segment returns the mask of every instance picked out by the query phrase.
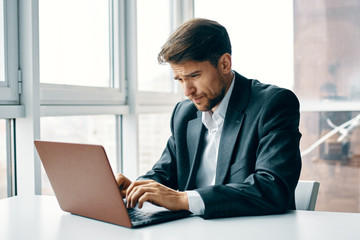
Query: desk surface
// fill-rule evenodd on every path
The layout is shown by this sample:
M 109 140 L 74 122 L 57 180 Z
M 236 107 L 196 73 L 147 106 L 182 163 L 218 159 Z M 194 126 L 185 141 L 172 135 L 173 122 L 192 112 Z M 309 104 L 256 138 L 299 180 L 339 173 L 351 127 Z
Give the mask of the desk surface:
M 129 229 L 115 225 L 70 214 L 62 211 L 54 197 L 42 196 L 30 196 L 26 197 L 16 197 L 0 200 L 0 239 L 4 240 L 23 239 L 60 239 L 108 239 L 144 239 L 148 240 L 157 239 L 187 240 L 194 239 L 238 239 L 239 235 L 243 239 L 274 239 L 278 240 L 285 239 L 317 239 L 347 239 L 360 240 L 360 214 L 354 213 L 315 212 L 307 211 L 292 211 L 286 214 L 266 216 L 227 218 L 210 220 L 204 220 L 197 216 L 161 224 L 149 226 L 137 229 Z

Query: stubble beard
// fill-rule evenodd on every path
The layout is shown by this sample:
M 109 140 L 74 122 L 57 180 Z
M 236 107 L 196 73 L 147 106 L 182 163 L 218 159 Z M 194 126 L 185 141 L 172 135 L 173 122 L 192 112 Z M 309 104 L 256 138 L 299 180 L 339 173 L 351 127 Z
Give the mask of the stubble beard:
M 225 95 L 226 91 L 226 87 L 224 86 L 221 87 L 220 93 L 212 98 L 208 98 L 208 96 L 207 95 L 203 96 L 207 99 L 207 101 L 204 105 L 200 105 L 193 102 L 196 107 L 199 111 L 209 111 L 219 104 L 221 102 Z

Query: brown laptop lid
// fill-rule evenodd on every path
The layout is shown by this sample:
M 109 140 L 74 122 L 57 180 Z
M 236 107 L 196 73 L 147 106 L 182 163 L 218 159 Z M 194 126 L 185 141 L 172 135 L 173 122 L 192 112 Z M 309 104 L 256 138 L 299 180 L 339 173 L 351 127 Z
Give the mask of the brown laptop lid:
M 79 215 L 104 221 L 128 227 L 132 226 L 125 206 L 119 191 L 112 171 L 107 158 L 104 148 L 98 145 L 77 144 L 41 141 L 35 141 L 35 145 L 58 201 L 61 208 L 65 211 Z

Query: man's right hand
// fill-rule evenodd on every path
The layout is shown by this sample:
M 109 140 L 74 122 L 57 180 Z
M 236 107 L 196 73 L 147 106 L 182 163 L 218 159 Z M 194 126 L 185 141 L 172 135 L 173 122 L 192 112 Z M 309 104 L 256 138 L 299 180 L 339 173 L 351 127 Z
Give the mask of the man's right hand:
M 120 174 L 117 174 L 115 178 L 120 191 L 122 197 L 125 198 L 126 196 L 128 187 L 130 186 L 132 182 L 128 178 L 123 175 L 119 173 Z

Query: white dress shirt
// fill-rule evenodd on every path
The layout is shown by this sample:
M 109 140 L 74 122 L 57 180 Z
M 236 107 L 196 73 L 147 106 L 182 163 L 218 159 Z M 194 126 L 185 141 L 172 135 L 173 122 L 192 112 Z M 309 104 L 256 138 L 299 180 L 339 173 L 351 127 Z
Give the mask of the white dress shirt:
M 224 121 L 230 97 L 232 92 L 235 79 L 235 73 L 231 84 L 229 89 L 214 113 L 210 110 L 211 111 L 202 112 L 202 121 L 207 130 L 204 135 L 204 149 L 198 171 L 196 177 L 196 186 L 199 188 L 209 186 L 215 184 L 216 170 L 217 160 L 220 141 Z M 205 210 L 205 206 L 203 201 L 199 193 L 194 190 L 192 191 L 186 191 L 188 196 L 189 206 L 189 210 L 194 214 L 199 215 L 203 215 Z

